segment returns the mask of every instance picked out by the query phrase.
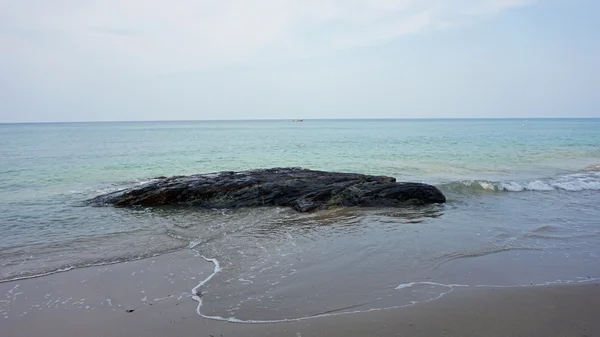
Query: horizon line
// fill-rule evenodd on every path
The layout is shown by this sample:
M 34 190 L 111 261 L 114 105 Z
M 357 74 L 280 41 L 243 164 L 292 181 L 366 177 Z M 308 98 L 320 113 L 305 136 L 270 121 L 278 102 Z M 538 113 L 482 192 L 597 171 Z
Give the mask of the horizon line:
M 244 119 L 174 119 L 170 120 L 166 119 L 162 120 L 98 120 L 84 121 L 80 120 L 70 121 L 30 121 L 0 122 L 0 124 L 44 124 L 79 123 L 135 123 L 146 122 L 150 123 L 159 122 L 222 122 L 267 121 L 329 121 L 339 121 L 362 120 L 557 120 L 600 119 L 600 117 L 394 117 L 390 118 L 382 117 L 372 117 L 368 118 L 358 117 L 348 117 L 346 118 L 297 118 L 293 119 L 287 118 L 266 118 Z

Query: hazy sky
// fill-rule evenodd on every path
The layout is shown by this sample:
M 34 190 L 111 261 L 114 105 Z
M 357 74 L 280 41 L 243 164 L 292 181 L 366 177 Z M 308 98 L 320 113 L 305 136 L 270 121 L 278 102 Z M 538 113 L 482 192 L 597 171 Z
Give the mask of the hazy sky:
M 0 0 L 0 122 L 56 121 L 294 118 L 330 118 L 509 117 L 600 117 L 600 0 L 221 0 Z

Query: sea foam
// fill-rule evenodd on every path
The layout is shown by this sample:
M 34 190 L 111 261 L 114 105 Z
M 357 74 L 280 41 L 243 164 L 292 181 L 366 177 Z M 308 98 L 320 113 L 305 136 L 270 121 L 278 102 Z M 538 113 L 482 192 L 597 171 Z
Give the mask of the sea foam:
M 518 181 L 514 180 L 502 181 L 474 180 L 464 180 L 444 183 L 437 186 L 444 192 L 457 192 L 463 194 L 482 192 L 512 192 L 535 191 L 570 191 L 575 192 L 589 190 L 600 190 L 600 172 L 588 172 L 584 173 L 569 174 L 552 178 L 530 180 Z
M 203 304 L 202 297 L 201 288 L 220 272 L 222 271 L 219 261 L 214 258 L 201 257 L 215 266 L 212 273 L 191 290 L 193 299 L 198 302 L 196 310 L 197 314 L 202 317 L 208 319 L 233 323 L 255 324 L 282 323 L 306 320 L 316 318 L 354 314 L 403 308 L 410 307 L 420 304 L 434 301 L 439 299 L 452 292 L 457 288 L 521 288 L 573 284 L 580 284 L 600 281 L 600 277 L 576 277 L 573 279 L 565 280 L 561 279 L 534 284 L 514 285 L 496 285 L 480 284 L 476 285 L 462 284 L 447 284 L 429 281 L 418 281 L 398 284 L 394 289 L 400 291 L 413 291 L 412 288 L 423 286 L 441 288 L 445 290 L 432 294 L 431 298 L 418 301 L 409 301 L 409 303 L 393 306 L 379 307 L 360 310 L 329 312 L 306 316 L 299 317 L 267 320 L 241 319 L 236 317 L 224 317 L 216 315 L 209 315 L 202 313 L 202 308 Z

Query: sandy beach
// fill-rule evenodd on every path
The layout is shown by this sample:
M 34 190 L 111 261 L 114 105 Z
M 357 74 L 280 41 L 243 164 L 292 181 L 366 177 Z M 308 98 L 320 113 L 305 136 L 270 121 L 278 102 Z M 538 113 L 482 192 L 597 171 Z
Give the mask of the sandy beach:
M 328 336 L 351 337 L 600 337 L 600 36 L 600 1 L 503 0 L 372 0 L 142 1 L 71 0 L 41 1 L 0 0 L 0 259 L 0 337 L 291 337 Z
M 154 258 L 119 264 L 84 268 L 37 278 L 0 283 L 0 291 L 3 295 L 0 305 L 2 336 L 12 337 L 59 336 L 207 336 L 423 336 L 589 336 L 600 336 L 600 287 L 597 282 L 588 282 L 576 285 L 526 287 L 512 288 L 458 288 L 436 300 L 404 308 L 308 319 L 284 323 L 262 324 L 229 323 L 201 318 L 196 312 L 197 302 L 191 298 L 191 289 L 213 272 L 213 265 L 194 256 L 189 251 L 181 251 Z

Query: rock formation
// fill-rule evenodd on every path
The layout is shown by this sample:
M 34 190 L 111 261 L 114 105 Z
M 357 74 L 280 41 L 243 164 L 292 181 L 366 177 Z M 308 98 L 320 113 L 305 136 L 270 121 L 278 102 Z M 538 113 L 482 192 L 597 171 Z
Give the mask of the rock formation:
M 339 206 L 385 207 L 400 207 L 408 205 L 423 205 L 435 203 L 444 203 L 446 199 L 442 192 L 433 186 L 421 183 L 397 182 L 393 177 L 318 171 L 299 168 L 274 168 L 235 172 L 224 172 L 186 176 L 179 176 L 157 179 L 143 185 L 99 196 L 87 201 L 92 205 L 111 204 L 118 207 L 174 205 L 183 205 L 210 208 L 231 208 L 269 206 L 284 206 L 291 207 L 300 212 L 305 212 Z

